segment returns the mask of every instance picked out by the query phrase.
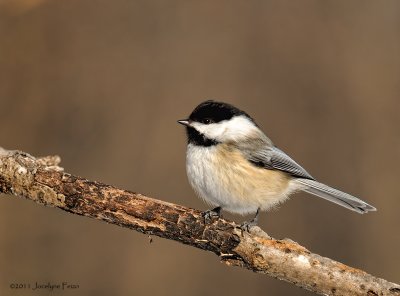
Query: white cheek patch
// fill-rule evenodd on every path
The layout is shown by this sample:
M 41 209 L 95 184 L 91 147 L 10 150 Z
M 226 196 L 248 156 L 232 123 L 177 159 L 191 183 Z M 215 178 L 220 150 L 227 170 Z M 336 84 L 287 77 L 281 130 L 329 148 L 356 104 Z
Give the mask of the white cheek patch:
M 192 126 L 202 134 L 206 136 L 207 138 L 212 139 L 219 139 L 226 131 L 226 127 L 223 120 L 223 122 L 218 123 L 204 124 L 196 122 L 192 123 Z
M 193 127 L 208 138 L 210 139 L 214 139 L 221 142 L 228 141 L 236 141 L 247 137 L 254 132 L 256 132 L 258 129 L 252 121 L 245 116 L 241 115 L 242 116 L 236 116 L 229 120 L 225 120 L 218 123 L 206 124 L 195 122 L 191 123 Z

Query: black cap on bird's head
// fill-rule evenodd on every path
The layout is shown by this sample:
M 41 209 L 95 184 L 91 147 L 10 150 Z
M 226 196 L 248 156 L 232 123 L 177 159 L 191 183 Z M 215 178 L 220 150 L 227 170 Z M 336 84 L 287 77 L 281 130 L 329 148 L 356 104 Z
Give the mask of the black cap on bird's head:
M 189 120 L 195 121 L 203 123 L 216 123 L 220 122 L 224 120 L 229 120 L 233 117 L 243 115 L 251 119 L 249 115 L 243 111 L 230 104 L 222 102 L 213 101 L 212 99 L 207 101 L 203 102 L 196 107 L 193 111 L 189 117 Z
M 251 125 L 256 126 L 254 120 L 245 112 L 228 103 L 214 101 L 212 100 L 208 100 L 201 103 L 193 110 L 188 119 L 178 121 L 178 123 L 185 125 L 187 129 L 189 143 L 204 146 L 209 146 L 217 144 L 222 140 L 218 132 L 221 131 L 222 123 L 232 120 L 235 117 L 241 117 L 246 119 Z
M 252 118 L 245 112 L 228 103 L 214 101 L 212 100 L 208 100 L 201 103 L 193 110 L 188 119 L 180 120 L 177 122 L 186 125 L 185 122 L 197 122 L 205 124 L 216 123 L 220 122 L 224 120 L 229 120 L 233 117 L 243 115 L 249 119 L 254 122 Z

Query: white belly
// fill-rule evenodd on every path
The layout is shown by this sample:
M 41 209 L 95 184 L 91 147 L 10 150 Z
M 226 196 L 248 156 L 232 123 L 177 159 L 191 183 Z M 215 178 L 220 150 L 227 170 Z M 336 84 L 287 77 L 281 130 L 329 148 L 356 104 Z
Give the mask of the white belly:
M 299 189 L 294 182 L 291 182 L 291 177 L 281 171 L 271 170 L 256 167 L 246 160 L 239 151 L 226 144 L 221 144 L 214 146 L 206 147 L 202 147 L 189 144 L 187 150 L 187 162 L 186 166 L 188 178 L 191 185 L 198 195 L 209 204 L 215 207 L 219 206 L 224 210 L 235 213 L 244 214 L 255 213 L 259 207 L 262 210 L 267 210 L 285 200 L 289 194 Z

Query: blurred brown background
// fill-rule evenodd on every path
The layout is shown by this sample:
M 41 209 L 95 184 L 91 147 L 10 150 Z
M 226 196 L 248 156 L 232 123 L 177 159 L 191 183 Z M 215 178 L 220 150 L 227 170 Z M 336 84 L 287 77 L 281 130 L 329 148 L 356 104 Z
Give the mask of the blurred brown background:
M 172 202 L 205 210 L 207 206 L 195 197 L 186 180 L 184 161 L 186 141 L 183 128 L 175 122 L 187 116 L 194 107 L 204 99 L 220 99 L 234 104 L 251 114 L 274 142 L 320 180 L 361 197 L 378 208 L 378 212 L 362 216 L 306 194 L 296 195 L 278 210 L 261 216 L 261 227 L 276 238 L 290 237 L 313 251 L 395 282 L 400 282 L 399 186 L 400 148 L 400 1 L 142 1 L 122 0 L 85 1 L 1 0 L 0 5 L 0 147 L 23 150 L 37 156 L 59 154 L 66 171 Z M 244 270 L 223 266 L 215 255 L 155 237 L 151 245 L 147 236 L 94 220 L 69 214 L 57 209 L 47 208 L 22 199 L 3 195 L 0 199 L 0 295 L 47 295 L 49 291 L 11 290 L 11 283 L 66 282 L 80 285 L 79 290 L 54 291 L 52 295 L 291 295 L 312 295 L 291 285 Z M 242 217 L 227 215 L 240 222 Z

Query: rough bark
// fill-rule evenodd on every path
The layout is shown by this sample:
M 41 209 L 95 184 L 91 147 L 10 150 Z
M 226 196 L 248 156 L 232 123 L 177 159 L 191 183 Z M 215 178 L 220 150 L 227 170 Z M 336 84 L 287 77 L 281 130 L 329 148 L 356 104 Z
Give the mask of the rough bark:
M 241 231 L 234 222 L 221 219 L 205 222 L 200 211 L 182 206 L 150 198 L 143 195 L 65 173 L 59 165 L 60 158 L 56 156 L 35 158 L 23 152 L 0 149 L 0 192 L 24 197 L 43 205 L 57 207 L 68 212 L 93 218 L 148 234 L 170 239 L 217 254 L 222 262 L 231 266 L 238 266 L 283 280 L 321 295 L 400 295 L 400 286 L 373 276 L 363 271 L 315 254 L 290 239 L 278 240 L 270 237 L 258 227 L 253 227 L 251 233 Z

